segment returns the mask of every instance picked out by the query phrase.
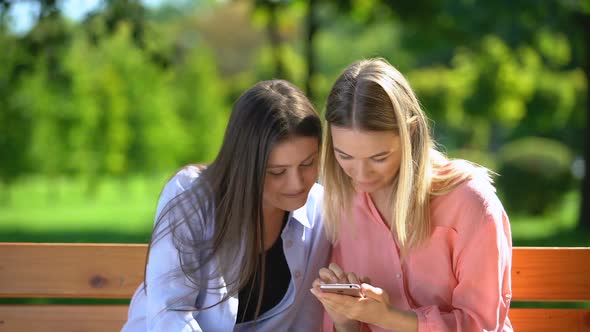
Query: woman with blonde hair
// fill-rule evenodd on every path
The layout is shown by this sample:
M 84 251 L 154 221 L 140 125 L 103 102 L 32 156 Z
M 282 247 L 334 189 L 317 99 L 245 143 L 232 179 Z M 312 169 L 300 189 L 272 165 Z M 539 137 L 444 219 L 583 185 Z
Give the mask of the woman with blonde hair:
M 497 196 L 487 169 L 463 160 L 452 160 L 436 149 L 429 130 L 428 120 L 408 82 L 399 71 L 383 59 L 371 59 L 357 62 L 348 67 L 336 81 L 328 97 L 325 116 L 327 124 L 324 140 L 322 179 L 325 188 L 324 207 L 326 232 L 333 243 L 330 267 L 321 269 L 311 291 L 322 303 L 327 313 L 324 318 L 324 331 L 513 331 L 507 315 L 511 294 L 511 236 L 508 218 Z M 357 297 L 321 292 L 319 285 L 329 283 L 361 284 L 362 296 Z

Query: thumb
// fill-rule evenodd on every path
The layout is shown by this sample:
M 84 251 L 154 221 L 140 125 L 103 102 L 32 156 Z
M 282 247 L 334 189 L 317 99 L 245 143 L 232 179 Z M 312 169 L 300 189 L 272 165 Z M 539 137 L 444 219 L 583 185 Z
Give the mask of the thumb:
M 365 296 L 365 297 L 373 299 L 379 302 L 381 302 L 389 304 L 389 298 L 385 290 L 382 289 L 377 287 L 374 287 L 368 284 L 364 283 L 361 285 L 361 289 Z

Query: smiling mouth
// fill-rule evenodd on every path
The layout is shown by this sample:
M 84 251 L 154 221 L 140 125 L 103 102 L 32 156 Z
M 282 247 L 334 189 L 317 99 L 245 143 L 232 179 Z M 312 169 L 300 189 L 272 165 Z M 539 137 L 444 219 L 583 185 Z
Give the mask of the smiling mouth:
M 301 192 L 290 194 L 282 194 L 287 197 L 292 198 L 298 197 L 305 193 L 305 191 L 301 191 Z
M 364 186 L 370 186 L 375 184 L 379 181 L 376 180 L 375 181 L 369 182 L 356 182 L 357 185 Z

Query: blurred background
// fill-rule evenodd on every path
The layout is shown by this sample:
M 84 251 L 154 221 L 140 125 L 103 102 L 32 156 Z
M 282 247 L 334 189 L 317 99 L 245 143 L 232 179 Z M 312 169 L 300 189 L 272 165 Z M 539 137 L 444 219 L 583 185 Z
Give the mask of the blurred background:
M 341 70 L 360 58 L 383 56 L 407 76 L 432 121 L 435 138 L 450 156 L 478 162 L 497 172 L 496 187 L 511 219 L 515 245 L 548 246 L 590 246 L 589 184 L 585 164 L 589 157 L 589 105 L 588 90 L 590 59 L 590 1 L 476 0 L 274 0 L 230 1 L 148 0 L 0 0 L 0 241 L 67 242 L 148 242 L 158 195 L 167 178 L 183 164 L 211 161 L 220 145 L 232 102 L 258 79 L 287 78 L 303 89 L 322 113 L 328 91 Z

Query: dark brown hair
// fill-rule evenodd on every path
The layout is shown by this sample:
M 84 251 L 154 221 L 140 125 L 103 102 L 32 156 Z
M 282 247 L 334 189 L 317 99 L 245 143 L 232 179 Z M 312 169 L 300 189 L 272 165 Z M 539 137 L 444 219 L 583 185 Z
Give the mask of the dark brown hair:
M 264 287 L 264 250 L 263 237 L 256 234 L 264 234 L 262 200 L 267 161 L 273 146 L 292 137 L 314 137 L 321 141 L 321 121 L 312 104 L 299 88 L 284 80 L 261 81 L 240 96 L 234 105 L 219 153 L 210 166 L 201 168 L 201 174 L 191 187 L 174 198 L 165 206 L 157 220 L 151 242 L 150 248 L 165 235 L 170 235 L 174 245 L 179 253 L 181 271 L 175 271 L 172 278 L 185 278 L 197 290 L 226 287 L 227 292 L 224 298 L 214 305 L 202 308 L 196 303 L 195 310 L 206 309 L 225 301 L 229 298 L 238 294 L 251 278 L 258 278 L 261 293 Z M 221 276 L 226 283 L 216 286 L 215 280 Z M 259 310 L 262 294 L 260 294 L 256 316 Z M 212 270 L 213 265 L 218 269 Z

